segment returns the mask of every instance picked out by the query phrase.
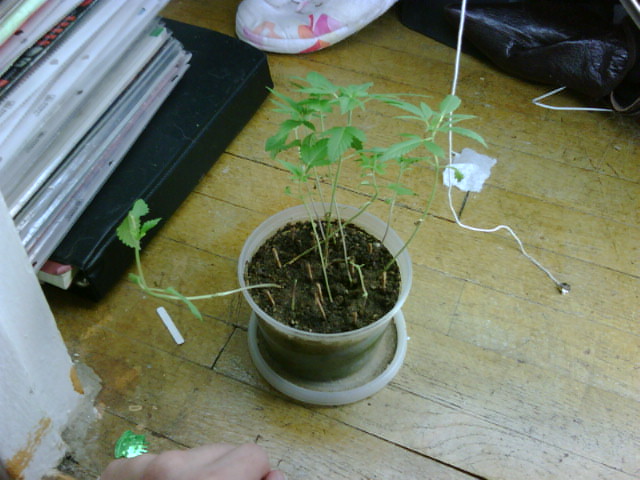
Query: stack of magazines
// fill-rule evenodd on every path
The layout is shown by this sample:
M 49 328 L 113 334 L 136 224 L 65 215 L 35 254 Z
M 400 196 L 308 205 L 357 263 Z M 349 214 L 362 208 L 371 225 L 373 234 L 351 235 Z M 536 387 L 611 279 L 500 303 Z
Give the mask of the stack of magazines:
M 169 0 L 0 0 L 0 188 L 34 268 L 40 269 L 104 183 L 188 68 L 191 56 L 159 20 L 158 13 Z

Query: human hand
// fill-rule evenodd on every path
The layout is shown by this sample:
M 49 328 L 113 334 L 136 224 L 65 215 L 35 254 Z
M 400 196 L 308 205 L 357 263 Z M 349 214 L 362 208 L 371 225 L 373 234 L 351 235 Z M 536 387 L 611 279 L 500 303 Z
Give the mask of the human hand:
M 255 444 L 246 444 L 239 446 L 221 443 L 217 443 L 182 451 L 168 451 L 158 454 L 146 454 L 132 458 L 114 460 L 107 467 L 99 480 L 286 480 L 282 472 L 271 469 L 267 455 L 263 448 Z

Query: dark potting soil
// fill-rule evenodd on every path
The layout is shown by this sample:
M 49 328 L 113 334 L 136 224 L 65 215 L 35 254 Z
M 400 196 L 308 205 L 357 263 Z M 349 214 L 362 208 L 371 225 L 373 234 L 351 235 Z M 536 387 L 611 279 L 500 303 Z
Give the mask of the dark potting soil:
M 399 270 L 395 263 L 384 273 L 384 266 L 393 258 L 388 250 L 376 239 L 358 227 L 351 225 L 345 226 L 346 249 L 348 253 L 349 262 L 345 262 L 343 243 L 336 234 L 328 244 L 327 283 L 323 276 L 320 260 L 315 244 L 310 222 L 297 222 L 284 227 L 260 247 L 249 263 L 246 274 L 247 284 L 271 283 L 276 284 L 281 288 L 257 289 L 251 291 L 252 297 L 263 310 L 281 322 L 297 329 L 322 333 L 336 333 L 360 328 L 373 322 L 391 310 L 398 297 L 400 282 Z M 363 282 L 357 269 L 352 264 L 359 265 Z M 364 281 L 366 296 L 362 287 Z M 331 291 L 327 292 L 326 283 Z

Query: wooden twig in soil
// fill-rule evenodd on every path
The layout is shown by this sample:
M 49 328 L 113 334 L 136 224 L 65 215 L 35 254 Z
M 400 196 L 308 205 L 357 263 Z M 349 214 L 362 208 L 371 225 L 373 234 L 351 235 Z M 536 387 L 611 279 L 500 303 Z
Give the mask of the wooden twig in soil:
M 323 303 L 320 297 L 321 293 L 319 295 L 317 290 L 314 294 L 315 302 L 319 309 L 322 316 L 324 320 L 327 320 L 327 317 L 325 311 L 323 307 Z
M 274 308 L 276 307 L 276 303 L 274 299 L 269 290 L 265 290 L 265 292 L 269 300 Z
M 314 281 L 314 278 L 311 266 L 309 262 L 305 262 L 305 267 L 310 281 Z
M 279 269 L 282 269 L 282 265 L 279 257 L 277 249 L 274 246 L 272 249 L 273 256 L 274 254 L 275 261 Z
M 298 279 L 294 279 L 291 296 L 291 311 L 295 311 L 296 301 L 296 292 Z
M 320 283 L 318 281 L 316 284 L 316 288 L 317 294 L 321 302 L 324 303 L 324 297 L 322 291 L 322 287 Z

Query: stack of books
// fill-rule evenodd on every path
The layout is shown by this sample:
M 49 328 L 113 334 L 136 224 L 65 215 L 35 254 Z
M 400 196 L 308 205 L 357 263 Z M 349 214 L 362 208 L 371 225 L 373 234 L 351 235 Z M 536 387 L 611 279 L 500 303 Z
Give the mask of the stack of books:
M 169 0 L 1 0 L 0 5 L 0 188 L 34 268 L 40 270 L 107 180 L 188 69 L 191 56 L 157 15 Z

